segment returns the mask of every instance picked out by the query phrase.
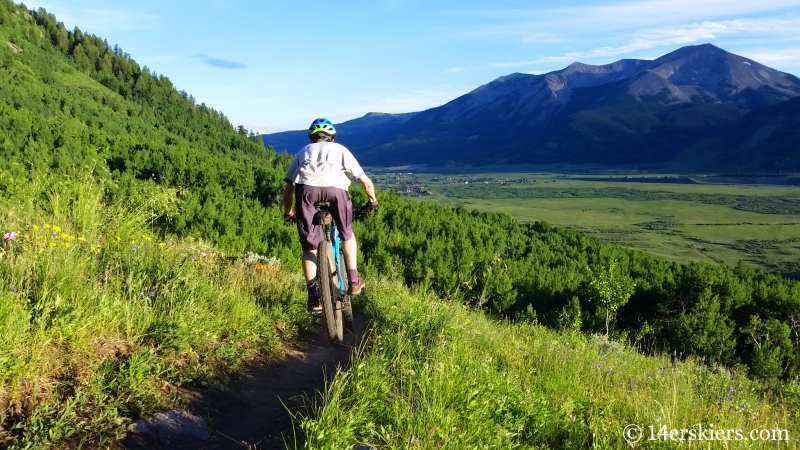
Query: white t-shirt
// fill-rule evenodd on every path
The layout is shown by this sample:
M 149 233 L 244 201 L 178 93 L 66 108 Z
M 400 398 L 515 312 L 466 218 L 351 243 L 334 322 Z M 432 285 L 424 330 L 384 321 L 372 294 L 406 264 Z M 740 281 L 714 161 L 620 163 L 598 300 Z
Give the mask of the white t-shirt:
M 347 190 L 351 182 L 345 172 L 349 173 L 357 179 L 365 175 L 363 170 L 349 150 L 340 143 L 321 141 L 306 145 L 296 156 L 288 168 L 284 181 L 288 183 L 300 184 L 319 187 L 334 187 Z

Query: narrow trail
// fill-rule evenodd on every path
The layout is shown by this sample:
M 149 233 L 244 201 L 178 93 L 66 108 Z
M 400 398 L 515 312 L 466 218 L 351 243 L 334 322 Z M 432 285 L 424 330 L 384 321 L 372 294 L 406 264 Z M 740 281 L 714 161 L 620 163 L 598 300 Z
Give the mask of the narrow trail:
M 146 448 L 221 450 L 252 449 L 262 450 L 285 449 L 284 438 L 288 442 L 294 441 L 291 416 L 287 408 L 293 412 L 302 410 L 306 397 L 313 398 L 315 391 L 323 387 L 326 376 L 329 380 L 336 372 L 337 366 L 346 366 L 367 325 L 367 318 L 360 314 L 355 314 L 356 333 L 345 333 L 345 343 L 335 347 L 330 344 L 322 326 L 311 336 L 295 344 L 288 345 L 283 358 L 261 365 L 252 365 L 246 368 L 245 373 L 228 386 L 217 385 L 208 389 L 189 389 L 185 391 L 190 399 L 188 411 L 205 419 L 212 429 L 212 440 L 207 442 L 195 442 L 190 445 L 177 446 L 164 443 L 159 447 L 150 442 Z M 133 449 L 143 448 L 141 444 L 132 443 L 126 448 Z

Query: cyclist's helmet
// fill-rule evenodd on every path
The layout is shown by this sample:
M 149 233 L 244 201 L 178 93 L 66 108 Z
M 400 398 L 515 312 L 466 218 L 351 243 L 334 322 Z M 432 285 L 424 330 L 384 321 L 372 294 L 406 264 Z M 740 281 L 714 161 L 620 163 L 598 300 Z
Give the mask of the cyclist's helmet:
M 308 133 L 308 137 L 314 137 L 318 133 L 323 133 L 330 136 L 336 136 L 336 131 L 334 125 L 326 118 L 319 118 L 314 120 L 309 128 Z

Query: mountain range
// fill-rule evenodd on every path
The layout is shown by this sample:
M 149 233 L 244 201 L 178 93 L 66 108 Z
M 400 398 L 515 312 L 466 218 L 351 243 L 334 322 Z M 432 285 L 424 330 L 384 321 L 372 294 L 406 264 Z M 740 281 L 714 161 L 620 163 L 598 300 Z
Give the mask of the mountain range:
M 499 78 L 441 106 L 417 113 L 396 116 L 371 114 L 342 124 L 339 141 L 348 146 L 363 163 L 371 165 L 469 163 L 474 164 L 503 163 L 638 164 L 671 165 L 677 169 L 714 170 L 721 163 L 728 169 L 761 170 L 800 170 L 798 159 L 796 103 L 782 104 L 800 96 L 800 79 L 709 44 L 681 48 L 652 61 L 624 59 L 611 64 L 595 66 L 575 62 L 562 70 L 540 75 L 516 73 Z M 265 144 L 276 142 L 277 135 L 265 135 Z M 755 162 L 748 156 L 757 150 L 758 157 Z M 729 159 L 728 151 L 737 156 Z

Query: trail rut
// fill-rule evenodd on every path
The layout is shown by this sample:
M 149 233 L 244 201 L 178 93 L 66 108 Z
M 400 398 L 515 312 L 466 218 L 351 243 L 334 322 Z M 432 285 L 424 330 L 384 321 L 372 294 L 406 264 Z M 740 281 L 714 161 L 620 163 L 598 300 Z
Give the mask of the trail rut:
M 300 410 L 304 404 L 304 397 L 313 397 L 316 390 L 323 386 L 326 378 L 330 379 L 336 372 L 337 366 L 346 366 L 366 327 L 366 317 L 356 313 L 356 333 L 345 333 L 345 344 L 335 347 L 330 344 L 322 326 L 313 335 L 302 341 L 287 347 L 283 358 L 261 365 L 253 364 L 246 368 L 244 375 L 234 381 L 228 386 L 218 385 L 208 389 L 186 389 L 190 400 L 188 411 L 207 420 L 212 430 L 212 440 L 207 442 L 197 442 L 181 444 L 164 442 L 136 442 L 129 440 L 125 447 L 132 450 L 144 448 L 157 449 L 187 449 L 220 450 L 250 449 L 267 450 L 287 448 L 283 442 L 294 442 L 291 416 L 287 408 L 293 412 Z

